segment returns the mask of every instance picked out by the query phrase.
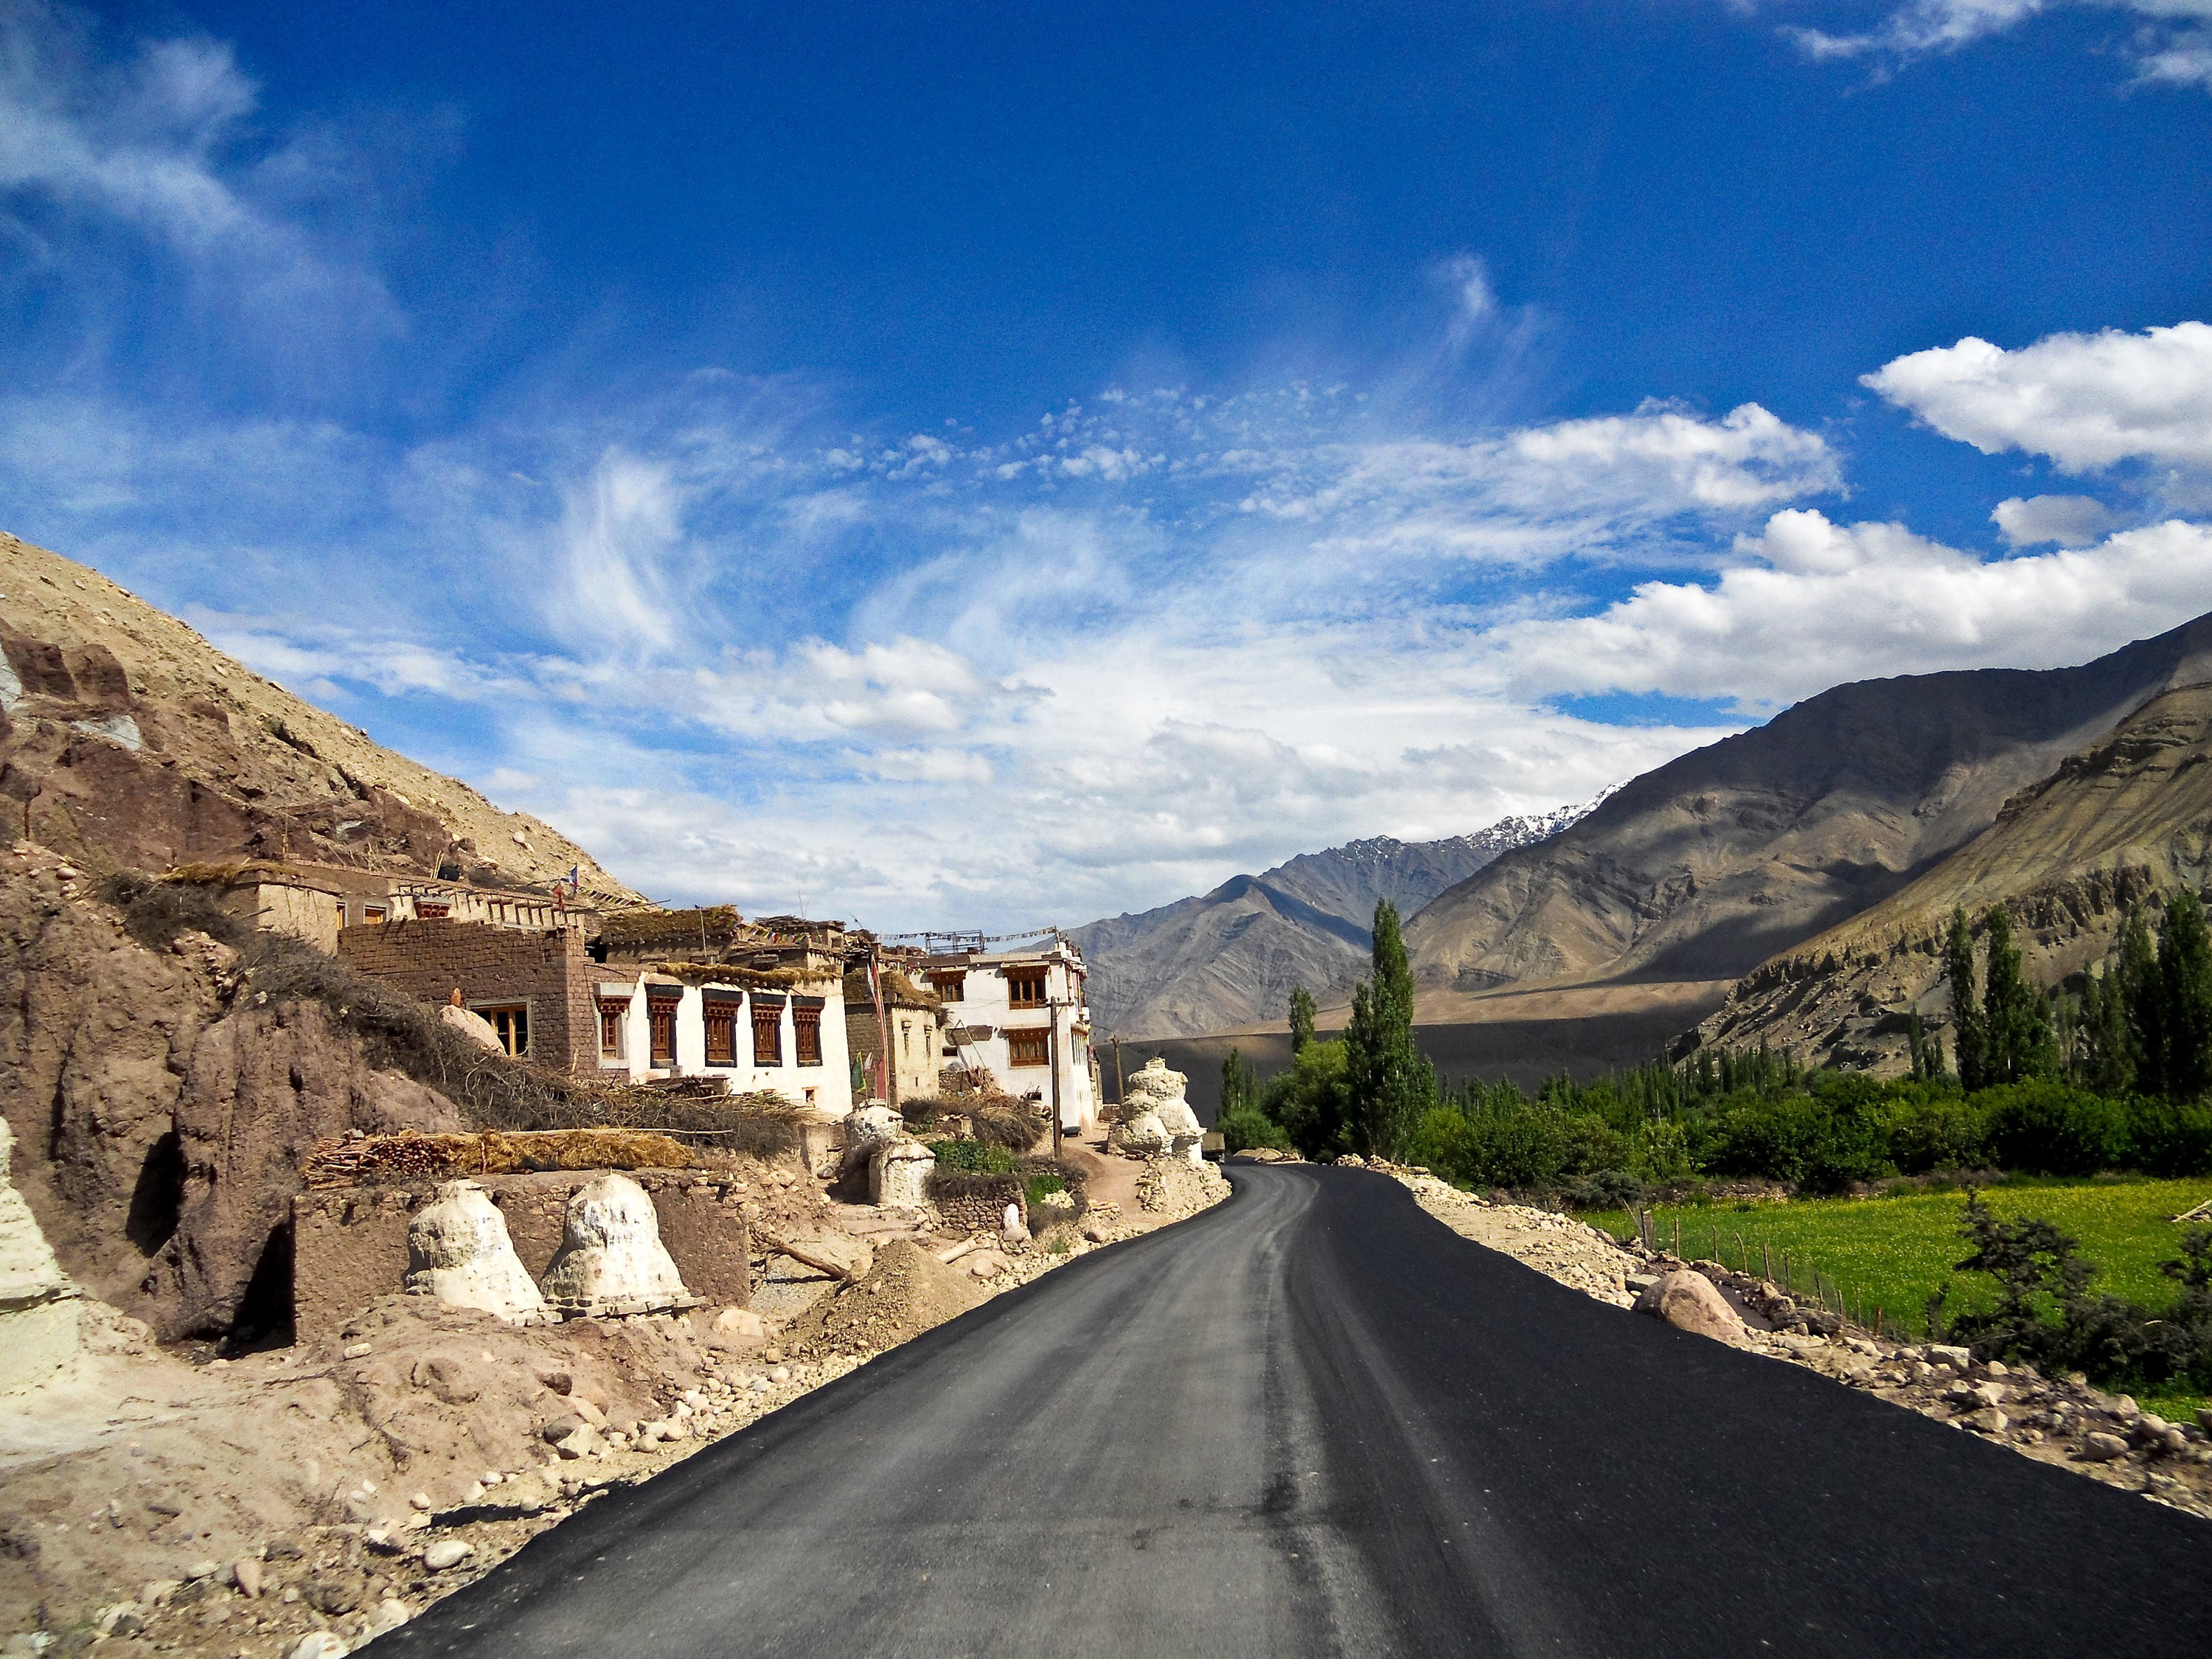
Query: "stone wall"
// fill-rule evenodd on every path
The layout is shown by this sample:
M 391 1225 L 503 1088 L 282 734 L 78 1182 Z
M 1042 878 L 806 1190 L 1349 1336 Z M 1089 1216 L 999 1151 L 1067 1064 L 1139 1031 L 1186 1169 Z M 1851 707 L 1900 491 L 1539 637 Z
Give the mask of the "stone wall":
M 521 1002 L 528 1008 L 530 1059 L 580 1076 L 597 1073 L 599 1063 L 599 1037 L 592 977 L 597 969 L 586 955 L 581 936 L 573 930 L 528 931 L 484 924 L 435 919 L 347 927 L 337 933 L 337 954 L 361 971 L 430 1003 L 445 1004 L 458 986 L 466 1005 Z
M 408 1264 L 407 1228 L 415 1213 L 434 1200 L 434 1183 L 407 1188 L 356 1188 L 301 1194 L 293 1201 L 294 1239 L 293 1293 L 296 1338 L 304 1342 L 336 1333 L 369 1301 L 400 1290 Z M 661 1238 L 690 1291 L 711 1305 L 745 1307 L 750 1304 L 750 1235 L 736 1189 L 722 1182 L 686 1170 L 623 1170 L 645 1189 L 654 1202 Z M 534 1279 L 542 1279 L 559 1248 L 568 1196 L 605 1170 L 476 1176 L 503 1213 L 518 1259 Z
M 955 1194 L 932 1191 L 932 1198 L 945 1226 L 955 1231 L 997 1232 L 1003 1227 L 1005 1209 L 1009 1203 L 1018 1206 L 1026 1226 L 1028 1215 L 1024 1178 L 1010 1175 L 993 1179 L 988 1185 L 971 1187 L 963 1182 L 963 1190 Z

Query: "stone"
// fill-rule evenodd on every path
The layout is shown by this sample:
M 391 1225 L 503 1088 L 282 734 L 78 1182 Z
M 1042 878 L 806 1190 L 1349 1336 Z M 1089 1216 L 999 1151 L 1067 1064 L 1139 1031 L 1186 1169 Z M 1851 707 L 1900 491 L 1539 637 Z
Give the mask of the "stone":
M 1972 1364 L 1972 1351 L 1963 1346 L 1930 1344 L 1926 1350 L 1927 1357 L 1933 1362 L 1947 1365 L 1954 1370 L 1963 1371 Z
M 434 1502 L 427 1492 L 418 1492 L 410 1496 L 410 1504 L 416 1510 L 426 1512 L 434 1510 Z
M 4 1119 L 0 1117 L 0 1394 L 36 1387 L 58 1378 L 69 1368 L 80 1349 L 78 1288 L 61 1267 L 28 1204 L 12 1183 L 11 1167 L 14 1137 Z
M 565 1370 L 547 1369 L 539 1370 L 537 1374 L 540 1384 L 552 1393 L 564 1396 L 573 1394 L 574 1383 L 572 1373 Z
M 611 1173 L 588 1183 L 571 1194 L 567 1208 L 562 1243 L 540 1285 L 546 1302 L 569 1312 L 641 1312 L 695 1305 L 659 1237 L 657 1215 L 649 1196 L 633 1178 Z
M 750 1310 L 732 1307 L 724 1309 L 714 1316 L 711 1328 L 714 1334 L 742 1342 L 758 1340 L 764 1336 L 765 1329 L 759 1315 Z
M 387 1596 L 379 1601 L 365 1620 L 362 1634 L 365 1639 L 372 1640 L 399 1627 L 409 1620 L 410 1615 L 404 1604 L 395 1598 Z
M 307 1632 L 289 1650 L 287 1659 L 343 1659 L 349 1651 L 346 1643 L 333 1632 L 323 1630 Z
M 357 1342 L 346 1346 L 342 1352 L 342 1357 L 346 1359 L 356 1359 L 369 1356 L 373 1352 L 372 1345 L 366 1342 Z
M 605 1413 L 590 1399 L 579 1395 L 570 1395 L 565 1402 L 571 1411 L 585 1423 L 595 1428 L 605 1428 L 606 1422 Z
M 503 1052 L 504 1047 L 495 1027 L 483 1016 L 462 1006 L 449 1003 L 439 1008 L 438 1018 L 441 1024 L 480 1047 L 494 1052 Z
M 458 1179 L 440 1185 L 435 1201 L 415 1216 L 408 1228 L 409 1267 L 404 1286 L 410 1294 L 428 1295 L 448 1305 L 482 1310 L 514 1323 L 534 1322 L 546 1316 L 545 1302 L 515 1254 L 503 1215 L 477 1182 Z
M 556 1444 L 584 1425 L 581 1419 L 572 1413 L 564 1413 L 550 1419 L 541 1431 L 541 1437 L 548 1444 Z
M 2008 1425 L 2008 1413 L 1992 1406 L 1984 1407 L 1972 1413 L 1964 1419 L 1971 1428 L 1992 1436 L 2002 1436 Z
M 553 1444 L 562 1460 L 574 1461 L 605 1452 L 608 1443 L 597 1429 L 587 1424 L 580 1424 L 569 1433 Z
M 902 1136 L 877 1144 L 869 1161 L 869 1186 L 872 1200 L 880 1207 L 919 1210 L 929 1201 L 928 1181 L 936 1166 L 934 1154 L 927 1146 L 908 1137 Z
M 2129 1449 L 2128 1442 L 2121 1437 L 2103 1431 L 2092 1431 L 2084 1437 L 2083 1444 L 2078 1455 L 2081 1461 L 2096 1462 L 2110 1462 L 2124 1456 Z
M 215 1577 L 220 1570 L 220 1564 L 211 1559 L 204 1559 L 195 1563 L 187 1569 L 186 1577 L 187 1580 L 203 1580 Z
M 423 1551 L 423 1565 L 431 1571 L 444 1571 L 459 1565 L 475 1553 L 473 1546 L 463 1540 L 449 1539 L 432 1543 Z
M 258 1559 L 248 1556 L 233 1563 L 234 1581 L 240 1591 L 250 1599 L 258 1599 L 263 1590 L 263 1565 Z
M 1735 1342 L 1743 1339 L 1747 1331 L 1740 1316 L 1703 1273 L 1685 1270 L 1665 1274 L 1637 1297 L 1634 1310 L 1662 1318 L 1675 1328 L 1723 1341 Z

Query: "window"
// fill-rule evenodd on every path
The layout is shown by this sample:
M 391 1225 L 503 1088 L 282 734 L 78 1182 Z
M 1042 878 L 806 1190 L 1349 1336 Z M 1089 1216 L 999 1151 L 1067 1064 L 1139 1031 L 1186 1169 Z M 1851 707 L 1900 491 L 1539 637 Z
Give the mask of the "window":
M 386 920 L 387 910 L 385 905 L 365 905 L 363 908 L 363 925 L 382 925 Z
M 415 908 L 417 919 L 447 919 L 450 915 L 451 907 L 448 903 L 430 902 L 418 902 Z
M 928 970 L 926 976 L 933 990 L 942 999 L 951 1001 L 963 1000 L 965 970 Z
M 526 1005 L 510 1005 L 503 1006 L 481 1006 L 475 1010 L 491 1024 L 503 1051 L 512 1057 L 525 1057 L 528 1053 L 528 1018 Z
M 900 1036 L 900 1053 L 902 1057 L 910 1057 L 913 1025 L 911 1021 L 902 1019 L 898 1022 Z
M 1047 1003 L 1047 970 L 1042 968 L 1018 968 L 1005 969 L 1011 1006 L 1017 1008 L 1045 1006 Z
M 340 902 L 336 908 L 336 925 L 340 930 L 347 927 L 347 911 L 343 902 Z
M 622 1059 L 624 1055 L 623 1029 L 628 1008 L 625 1003 L 603 1000 L 598 1003 L 602 1059 Z
M 738 999 L 710 999 L 704 1003 L 705 1044 L 706 1063 L 711 1066 L 736 1066 L 736 1030 L 741 1006 Z
M 675 1059 L 675 1026 L 678 1003 L 677 996 L 656 997 L 648 993 L 648 1016 L 650 1039 L 650 1063 L 654 1066 L 673 1066 Z
M 1050 1034 L 1048 1030 L 1041 1028 L 1036 1030 L 1011 1030 L 1007 1033 L 1011 1065 L 1014 1066 L 1043 1066 L 1049 1063 Z
M 797 1064 L 805 1066 L 817 1066 L 823 1064 L 821 1035 L 822 1005 L 818 1002 L 804 1003 L 794 1000 L 793 1012 Z
M 753 1062 L 756 1066 L 778 1066 L 782 1065 L 781 1036 L 782 1003 L 780 999 L 771 1001 L 756 996 L 752 1001 Z

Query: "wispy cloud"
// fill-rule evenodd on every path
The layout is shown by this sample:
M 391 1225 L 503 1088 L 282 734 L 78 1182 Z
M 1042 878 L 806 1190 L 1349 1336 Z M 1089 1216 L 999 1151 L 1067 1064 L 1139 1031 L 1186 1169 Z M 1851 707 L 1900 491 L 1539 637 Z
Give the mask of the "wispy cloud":
M 2212 0 L 1911 0 L 1869 29 L 1839 33 L 1798 24 L 1784 25 L 1782 31 L 1814 60 L 1862 59 L 1872 62 L 1881 76 L 1930 57 L 1953 53 L 1983 40 L 2011 31 L 2044 14 L 2069 8 L 2124 12 L 2144 21 L 2118 46 L 2120 52 L 2136 64 L 2138 82 L 2212 87 L 2212 33 L 2190 25 L 2212 19 Z

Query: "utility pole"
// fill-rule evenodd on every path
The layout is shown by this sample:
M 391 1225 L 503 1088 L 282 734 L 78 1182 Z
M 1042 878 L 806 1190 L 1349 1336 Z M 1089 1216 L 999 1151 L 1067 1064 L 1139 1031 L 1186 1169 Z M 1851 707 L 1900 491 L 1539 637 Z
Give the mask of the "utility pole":
M 1123 1073 L 1121 1055 L 1121 1040 L 1116 1033 L 1111 1039 L 1115 1063 L 1117 1087 L 1115 1106 L 1118 1118 L 1126 1098 L 1126 1079 Z
M 890 1029 L 882 991 L 879 944 L 872 940 L 870 945 L 869 977 L 879 1037 L 880 1079 L 887 1103 L 896 1111 L 899 1105 L 894 1054 L 890 1042 Z
M 1056 1162 L 1061 1155 L 1062 1127 L 1061 1122 L 1060 1056 L 1061 1052 L 1059 1032 L 1059 1017 L 1062 1004 L 1057 1000 L 1049 1000 L 1048 1004 L 1048 1051 L 1051 1091 L 1051 1124 L 1053 1156 Z

